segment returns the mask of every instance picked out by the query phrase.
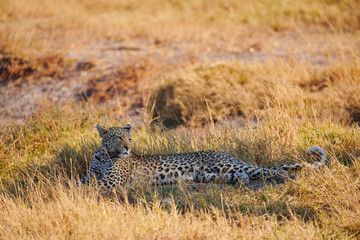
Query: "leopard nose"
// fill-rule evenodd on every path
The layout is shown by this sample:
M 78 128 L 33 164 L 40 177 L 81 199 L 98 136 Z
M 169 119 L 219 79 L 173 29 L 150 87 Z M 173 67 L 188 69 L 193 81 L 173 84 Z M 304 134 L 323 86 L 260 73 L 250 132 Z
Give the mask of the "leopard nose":
M 125 145 L 124 147 L 126 150 L 127 152 L 129 149 L 129 147 Z

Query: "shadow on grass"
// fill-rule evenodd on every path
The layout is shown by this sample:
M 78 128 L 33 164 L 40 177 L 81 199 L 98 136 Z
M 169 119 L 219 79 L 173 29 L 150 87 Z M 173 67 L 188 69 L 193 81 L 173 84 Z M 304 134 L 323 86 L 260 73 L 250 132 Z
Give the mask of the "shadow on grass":
M 61 147 L 59 151 L 55 152 L 55 157 L 51 160 L 41 164 L 37 163 L 30 163 L 26 166 L 20 169 L 17 177 L 5 182 L 1 182 L 0 193 L 5 192 L 14 196 L 24 195 L 24 191 L 25 191 L 39 185 L 45 185 L 49 187 L 53 186 L 59 183 L 69 187 L 69 184 L 73 182 L 85 175 L 87 170 L 89 167 L 94 153 L 99 146 L 95 141 L 91 142 L 83 141 L 80 145 L 79 149 L 76 149 L 67 144 Z
M 80 145 L 80 149 L 78 150 L 68 145 L 63 146 L 61 150 L 57 152 L 54 160 L 51 165 L 49 165 L 47 170 L 50 172 L 54 169 L 62 169 L 63 173 L 70 179 L 74 179 L 83 177 L 88 169 L 91 163 L 94 153 L 99 146 L 96 142 L 84 142 Z
M 219 213 L 235 223 L 244 217 L 261 216 L 275 216 L 280 221 L 285 221 L 295 217 L 305 222 L 317 220 L 317 211 L 310 206 L 303 206 L 293 202 L 289 203 L 289 197 L 287 189 L 284 185 L 266 185 L 260 190 L 254 190 L 249 188 L 244 185 L 230 185 L 222 183 L 203 183 L 183 182 L 175 185 L 153 186 L 149 186 L 141 188 L 128 190 L 124 196 L 124 192 L 117 192 L 110 195 L 115 201 L 123 203 L 125 202 L 135 206 L 140 205 L 150 209 L 162 208 L 171 211 L 175 208 L 180 213 L 185 214 L 190 212 L 201 215 L 201 212 L 215 216 Z

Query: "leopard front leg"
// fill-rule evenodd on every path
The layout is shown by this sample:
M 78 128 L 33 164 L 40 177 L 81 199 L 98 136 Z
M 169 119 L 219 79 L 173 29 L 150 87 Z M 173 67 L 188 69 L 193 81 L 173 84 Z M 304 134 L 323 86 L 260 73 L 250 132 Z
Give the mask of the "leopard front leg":
M 118 164 L 114 164 L 113 166 L 109 167 L 107 174 L 103 178 L 99 179 L 97 179 L 97 184 L 100 188 L 104 188 L 109 191 L 113 190 L 114 188 L 118 188 L 124 187 L 129 179 L 129 172 L 127 168 Z

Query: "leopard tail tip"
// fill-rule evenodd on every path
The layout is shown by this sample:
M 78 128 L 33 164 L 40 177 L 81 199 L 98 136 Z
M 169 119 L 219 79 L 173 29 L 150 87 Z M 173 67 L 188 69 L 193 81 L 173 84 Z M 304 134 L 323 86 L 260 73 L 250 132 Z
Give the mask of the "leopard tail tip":
M 313 156 L 319 161 L 315 163 L 315 164 L 319 166 L 324 165 L 326 162 L 326 153 L 324 149 L 318 146 L 313 146 L 308 149 L 307 154 Z

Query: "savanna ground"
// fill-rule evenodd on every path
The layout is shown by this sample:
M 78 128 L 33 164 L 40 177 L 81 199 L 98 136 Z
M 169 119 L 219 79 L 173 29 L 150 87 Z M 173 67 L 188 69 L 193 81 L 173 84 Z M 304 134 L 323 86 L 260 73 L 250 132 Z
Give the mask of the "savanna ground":
M 17 0 L 0 0 L 0 239 L 250 239 L 356 239 L 360 237 L 360 37 L 360 2 L 356 0 L 342 1 L 324 0 L 300 1 L 268 0 L 220 1 L 216 0 L 178 1 L 151 0 L 147 1 Z M 328 165 L 320 169 L 309 169 L 296 173 L 296 177 L 281 184 L 260 181 L 252 184 L 225 185 L 221 183 L 205 184 L 184 183 L 170 186 L 151 186 L 104 195 L 91 187 L 75 187 L 74 181 L 85 174 L 95 150 L 101 143 L 95 128 L 96 122 L 106 126 L 122 126 L 130 122 L 133 127 L 133 151 L 146 154 L 187 152 L 208 149 L 226 151 L 242 160 L 265 166 L 292 161 L 305 161 L 307 148 L 318 144 L 328 153 Z

